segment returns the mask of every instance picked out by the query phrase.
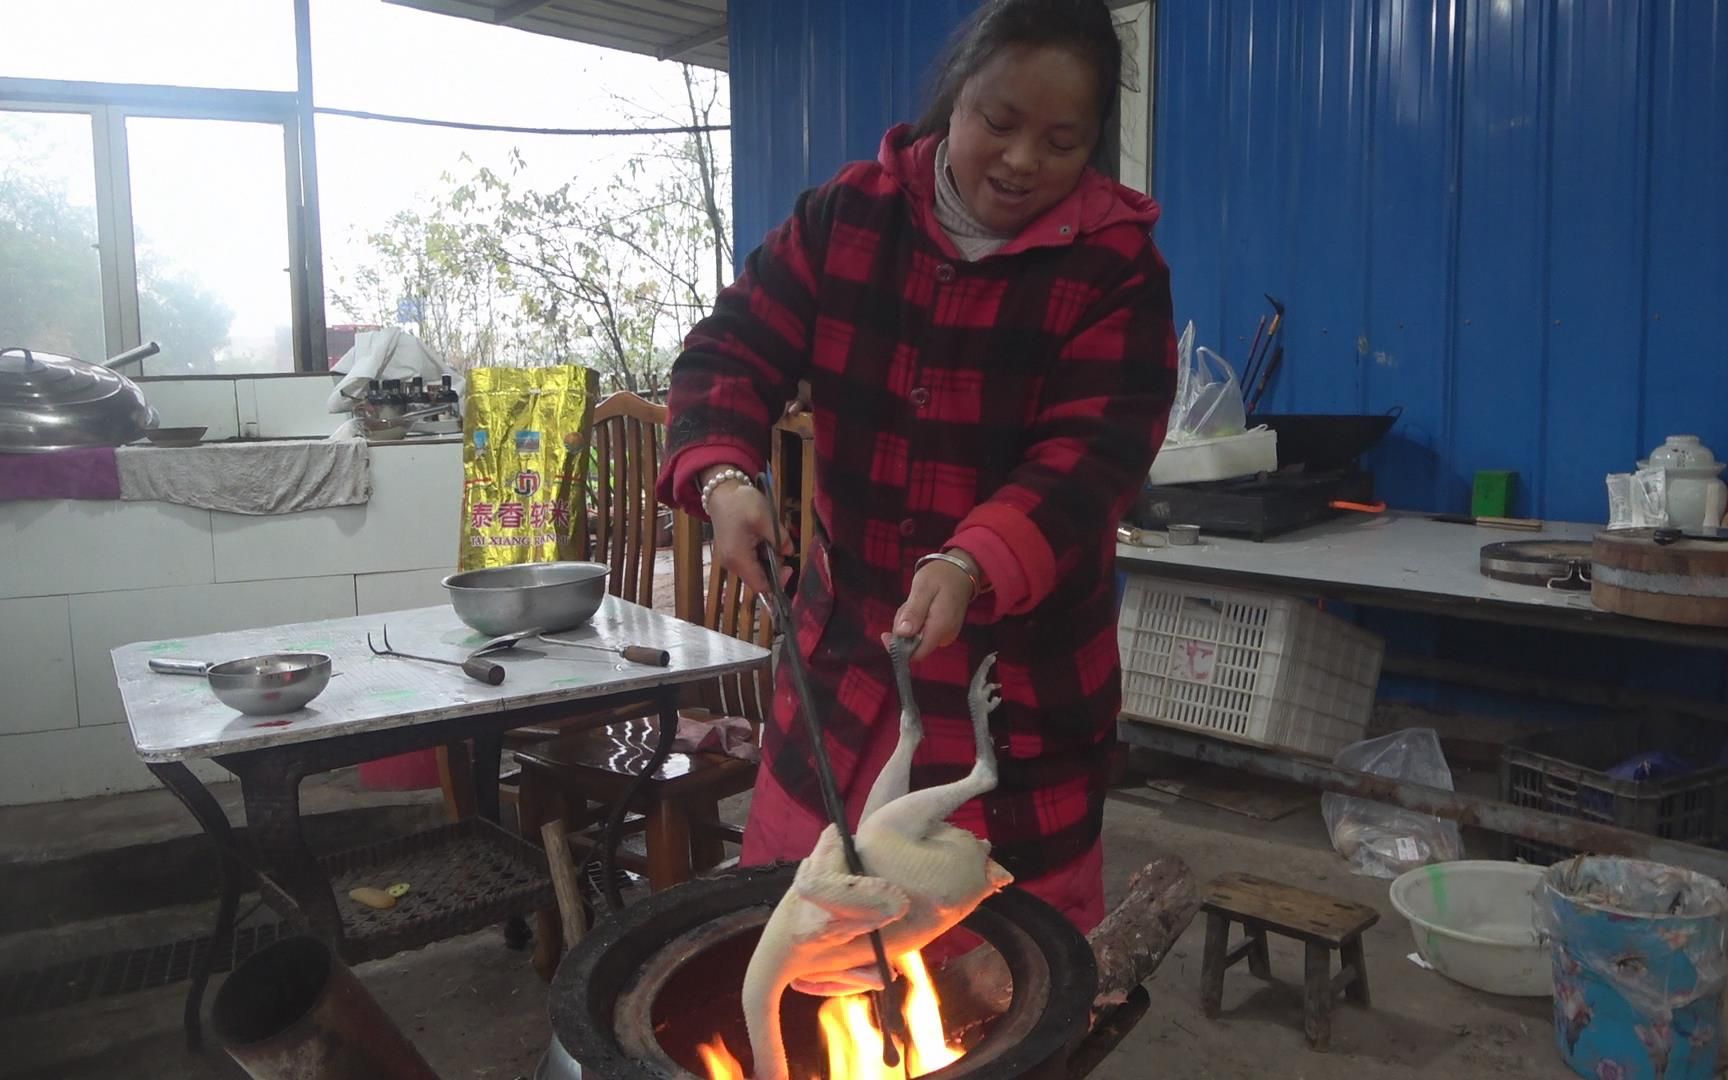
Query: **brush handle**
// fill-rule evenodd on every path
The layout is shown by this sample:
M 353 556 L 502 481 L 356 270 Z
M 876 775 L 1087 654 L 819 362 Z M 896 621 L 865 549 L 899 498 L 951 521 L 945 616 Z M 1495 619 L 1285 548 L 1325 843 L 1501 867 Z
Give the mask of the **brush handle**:
M 1457 524 L 1525 531 L 1540 531 L 1544 526 L 1544 522 L 1534 519 L 1524 519 L 1497 517 L 1477 517 L 1466 515 L 1455 515 L 1444 514 L 1431 516 L 1430 520 L 1442 523 Z
M 492 686 L 499 686 L 505 680 L 505 669 L 503 665 L 480 656 L 470 656 L 461 663 L 462 670 L 469 676 L 480 682 Z
M 163 658 L 151 658 L 148 662 L 149 669 L 158 673 L 197 676 L 201 677 L 207 675 L 210 664 L 202 661 L 169 659 Z
M 670 666 L 670 654 L 665 650 L 637 645 L 631 645 L 623 648 L 620 652 L 624 659 L 634 663 L 663 668 Z

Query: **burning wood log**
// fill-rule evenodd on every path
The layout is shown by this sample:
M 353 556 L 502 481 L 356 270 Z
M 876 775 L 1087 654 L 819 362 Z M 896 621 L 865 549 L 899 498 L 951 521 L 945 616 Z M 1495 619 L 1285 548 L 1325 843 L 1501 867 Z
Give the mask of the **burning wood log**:
M 1087 936 L 1098 963 L 1098 992 L 1094 1000 L 1094 1022 L 1101 1011 L 1122 1002 L 1133 989 L 1150 978 L 1197 913 L 1201 901 L 1191 873 L 1179 857 L 1162 857 L 1147 864 L 1130 878 L 1127 897 Z
M 1088 936 L 1098 971 L 1097 992 L 1093 1001 L 1092 1020 L 1094 1026 L 1137 987 L 1150 978 L 1197 913 L 1201 901 L 1192 875 L 1181 859 L 1169 856 L 1152 860 L 1130 878 L 1127 895 Z M 991 949 L 978 949 L 946 965 L 933 976 L 948 1020 L 955 1028 L 965 1028 L 1005 1012 L 1011 999 L 1012 983 L 1003 959 Z

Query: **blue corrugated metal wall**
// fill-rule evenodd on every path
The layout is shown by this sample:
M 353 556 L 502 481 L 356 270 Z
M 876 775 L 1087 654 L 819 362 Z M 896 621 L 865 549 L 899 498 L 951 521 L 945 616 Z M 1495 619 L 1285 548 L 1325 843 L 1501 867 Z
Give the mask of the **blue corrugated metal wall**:
M 729 7 L 733 134 L 736 249 L 745 253 L 788 214 L 798 193 L 827 179 L 847 161 L 874 158 L 882 136 L 895 122 L 914 120 L 921 111 L 929 66 L 951 32 L 978 0 L 731 0 Z
M 1158 239 L 1172 266 L 1179 313 L 1196 321 L 1200 338 L 1242 354 L 1268 291 L 1289 304 L 1287 363 L 1270 405 L 1288 411 L 1375 411 L 1404 406 L 1398 437 L 1376 456 L 1382 491 L 1400 506 L 1462 510 L 1475 469 L 1510 468 L 1521 474 L 1520 512 L 1553 518 L 1601 520 L 1606 472 L 1623 470 L 1668 432 L 1695 432 L 1728 447 L 1728 347 L 1719 326 L 1728 310 L 1728 1 L 1716 0 L 1163 0 L 1158 20 L 1156 191 L 1166 210 Z
M 1523 480 L 1519 513 L 1600 521 L 1605 473 L 1628 466 L 1667 432 L 1692 431 L 1728 450 L 1728 260 L 1728 0 L 1159 0 L 1156 48 L 1155 193 L 1166 206 L 1158 241 L 1171 262 L 1179 313 L 1238 356 L 1269 291 L 1291 305 L 1286 370 L 1270 404 L 1293 411 L 1406 409 L 1396 437 L 1374 456 L 1383 493 L 1409 508 L 1461 508 L 1475 468 L 1515 468 Z M 918 113 L 927 63 L 973 0 L 731 0 L 736 236 L 745 252 L 788 212 L 797 194 L 851 159 L 872 156 L 885 128 Z M 1530 650 L 1527 634 L 1473 623 L 1376 614 L 1370 620 L 1400 651 L 1672 689 L 1705 696 L 1728 695 L 1724 667 L 1715 657 L 1578 637 L 1553 650 Z M 1441 704 L 1468 704 L 1472 696 L 1427 686 L 1414 691 Z
M 1690 431 L 1728 448 L 1728 337 L 1719 330 L 1728 280 L 1728 0 L 1161 0 L 1156 37 L 1156 193 L 1167 209 L 1158 236 L 1172 266 L 1180 315 L 1239 358 L 1269 292 L 1289 303 L 1287 361 L 1270 406 L 1291 411 L 1377 411 L 1401 404 L 1405 418 L 1374 462 L 1384 493 L 1400 506 L 1461 510 L 1475 469 L 1510 468 L 1521 474 L 1519 513 L 1591 521 L 1604 514 L 1603 480 L 1671 432 Z M 873 156 L 883 130 L 918 113 L 928 63 L 973 0 L 732 0 L 736 236 L 745 251 L 787 213 L 797 193 L 851 159 Z

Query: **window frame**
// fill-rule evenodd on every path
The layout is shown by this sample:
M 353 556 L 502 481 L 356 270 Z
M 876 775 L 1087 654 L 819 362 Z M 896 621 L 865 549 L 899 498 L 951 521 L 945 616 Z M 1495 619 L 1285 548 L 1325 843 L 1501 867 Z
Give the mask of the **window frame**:
M 307 327 L 323 320 L 323 297 L 312 297 L 311 285 L 323 276 L 309 271 L 322 252 L 307 242 L 317 214 L 308 197 L 302 147 L 310 133 L 303 131 L 299 95 L 293 92 L 219 89 L 0 77 L 0 111 L 84 114 L 91 118 L 105 347 L 110 356 L 142 344 L 127 128 L 130 117 L 250 122 L 279 125 L 283 142 L 285 204 L 283 224 L 287 230 L 293 374 L 327 370 L 328 358 L 314 355 Z M 254 372 L 222 376 L 241 379 Z
M 1133 33 L 1132 50 L 1137 85 L 1133 89 L 1123 88 L 1117 137 L 1117 179 L 1126 186 L 1149 196 L 1153 192 L 1155 111 L 1154 102 L 1156 50 L 1155 45 L 1157 0 L 1134 0 L 1115 4 L 1111 13 L 1119 32 L 1125 27 Z M 1136 166 L 1130 176 L 1130 151 L 1141 154 L 1143 168 Z M 1130 116 L 1139 121 L 1139 132 L 1130 128 Z

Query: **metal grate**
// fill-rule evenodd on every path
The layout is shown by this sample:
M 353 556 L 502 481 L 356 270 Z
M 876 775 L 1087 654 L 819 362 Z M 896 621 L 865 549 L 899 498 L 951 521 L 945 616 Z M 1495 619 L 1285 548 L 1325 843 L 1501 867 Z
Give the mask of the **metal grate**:
M 69 961 L 44 968 L 0 974 L 0 1019 L 28 1015 L 94 1000 L 162 987 L 188 979 L 194 960 L 210 948 L 210 938 L 195 938 Z M 212 972 L 225 972 L 283 936 L 282 924 L 273 922 L 237 929 L 230 947 L 218 948 L 213 957 Z
M 382 958 L 484 928 L 556 903 L 542 851 L 498 826 L 478 818 L 471 819 L 324 857 L 318 861 L 330 880 L 342 922 L 342 957 L 349 964 Z M 385 889 L 396 882 L 411 886 L 393 908 L 379 912 L 349 900 L 349 892 L 358 885 Z M 297 907 L 278 883 L 267 874 L 260 876 L 261 891 L 272 908 L 299 922 Z

